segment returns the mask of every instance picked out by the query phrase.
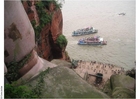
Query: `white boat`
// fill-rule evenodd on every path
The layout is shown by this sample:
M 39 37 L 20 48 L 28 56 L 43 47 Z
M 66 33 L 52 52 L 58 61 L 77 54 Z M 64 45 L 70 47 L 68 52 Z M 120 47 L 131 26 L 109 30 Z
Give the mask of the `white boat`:
M 98 32 L 98 30 L 92 27 L 86 27 L 88 28 L 79 29 L 75 31 L 73 31 L 72 36 L 77 36 L 84 35 L 93 34 Z
M 107 41 L 103 41 L 105 40 L 99 36 L 96 36 L 92 37 L 80 39 L 78 42 L 78 45 L 107 45 Z

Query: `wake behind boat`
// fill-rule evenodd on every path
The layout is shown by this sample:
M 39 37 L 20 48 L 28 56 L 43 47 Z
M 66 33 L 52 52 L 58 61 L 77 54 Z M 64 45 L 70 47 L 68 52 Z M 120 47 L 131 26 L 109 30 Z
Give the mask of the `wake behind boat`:
M 88 28 L 79 29 L 75 31 L 73 31 L 72 36 L 77 36 L 84 35 L 93 34 L 98 32 L 98 30 L 92 27 L 86 27 Z
M 103 38 L 102 38 L 99 36 L 93 36 L 95 37 L 90 37 L 81 39 L 78 41 L 78 45 L 107 45 L 107 41 L 104 41 Z

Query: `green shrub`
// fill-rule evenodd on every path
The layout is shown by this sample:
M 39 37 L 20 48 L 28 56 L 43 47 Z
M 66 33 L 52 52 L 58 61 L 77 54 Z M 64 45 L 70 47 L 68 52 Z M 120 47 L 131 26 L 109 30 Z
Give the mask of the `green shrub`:
M 21 61 L 17 62 L 16 63 L 15 59 L 8 64 L 6 64 L 7 70 L 8 68 L 8 73 L 5 75 L 8 81 L 11 83 L 14 81 L 18 80 L 20 77 L 19 72 L 18 74 L 19 69 L 21 69 L 27 62 L 31 56 L 31 53 L 28 54 L 28 55 L 24 57 Z
M 36 24 L 35 20 L 31 21 L 33 27 L 35 32 L 35 40 L 37 41 L 40 37 L 40 33 L 42 29 L 46 24 L 50 23 L 52 18 L 52 14 L 48 14 L 46 11 L 46 9 L 49 9 L 49 5 L 52 3 L 55 5 L 56 9 L 63 7 L 62 6 L 62 2 L 59 3 L 57 0 L 45 0 L 47 1 L 42 0 L 40 1 L 35 4 L 38 15 L 40 20 L 38 21 L 40 22 L 38 26 L 35 26 Z M 30 5 L 30 2 L 27 3 Z
M 47 24 L 51 22 L 51 19 L 52 15 L 50 14 L 51 15 L 47 14 L 47 13 L 45 9 L 45 6 L 43 2 L 41 1 L 38 2 L 34 5 L 36 5 L 36 9 L 39 16 L 40 21 L 38 22 L 40 22 L 38 26 L 35 26 L 36 24 L 35 20 L 32 20 L 31 23 L 34 29 L 35 33 L 35 40 L 37 41 L 40 37 L 40 33 L 43 27 Z M 48 1 L 43 1 L 46 2 Z
M 52 1 L 56 7 L 56 9 L 58 9 L 62 8 L 62 0 L 59 4 L 58 0 L 52 0 Z
M 16 82 L 14 82 L 11 84 L 5 84 L 4 87 L 4 92 L 5 98 L 40 98 L 42 94 L 43 90 L 44 92 L 44 87 L 45 83 L 44 78 L 47 73 L 49 73 L 50 68 L 49 68 L 44 71 L 40 73 L 38 81 L 35 86 L 29 85 L 30 84 L 24 85 L 16 86 Z
M 60 0 L 45 0 L 47 1 L 42 0 L 43 3 L 48 10 L 49 8 L 49 6 L 52 2 L 55 6 L 57 10 L 58 9 L 62 8 L 62 3 L 64 0 L 60 2 L 57 2 Z
M 40 25 L 44 25 L 44 26 L 51 21 L 51 15 L 47 14 L 45 7 L 44 2 L 48 2 L 46 1 L 42 2 L 41 0 L 40 2 L 38 2 L 34 5 L 36 5 L 37 12 L 39 16 L 40 20 Z
M 28 89 L 29 88 L 23 85 L 21 86 L 14 86 L 11 84 L 5 84 L 4 89 L 5 98 L 27 98 L 34 97 L 34 98 L 37 96 L 33 95 L 32 91 Z
M 68 42 L 64 35 L 62 34 L 60 35 L 59 35 L 56 41 L 57 43 L 60 47 L 61 48 L 63 48 L 67 46 L 67 42 Z

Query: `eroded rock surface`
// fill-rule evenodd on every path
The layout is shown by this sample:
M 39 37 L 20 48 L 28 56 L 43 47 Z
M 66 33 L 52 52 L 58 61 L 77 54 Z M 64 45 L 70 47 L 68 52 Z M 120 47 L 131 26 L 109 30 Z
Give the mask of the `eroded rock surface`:
M 108 96 L 95 88 L 90 85 L 80 77 L 72 70 L 66 67 L 62 66 L 60 66 L 50 69 L 49 73 L 45 75 L 44 81 L 45 80 L 44 86 L 43 93 L 41 97 L 45 98 L 49 97 L 54 98 L 52 97 L 59 98 L 109 98 Z M 39 78 L 39 77 L 29 82 L 29 84 L 34 85 L 36 84 Z
M 51 22 L 47 23 L 41 30 L 40 35 L 41 36 L 39 40 L 37 41 L 36 45 L 36 49 L 39 56 L 47 60 L 51 60 L 55 58 L 55 59 L 59 59 L 63 57 L 62 53 L 62 49 L 56 44 L 56 40 L 59 35 L 62 34 L 63 20 L 61 9 L 56 9 L 56 6 L 52 3 L 51 3 L 47 6 L 49 7 L 45 9 L 47 14 L 52 16 L 51 18 Z M 36 24 L 37 25 L 41 24 L 39 22 L 40 18 L 37 12 L 36 6 L 35 5 L 36 1 L 34 0 L 30 0 L 27 2 L 28 1 L 23 1 L 23 5 L 28 16 L 28 17 L 30 20 L 31 21 L 35 20 Z
M 114 98 L 120 98 L 118 99 L 127 98 L 135 98 L 135 79 L 129 76 L 123 75 L 112 75 L 110 79 L 110 80 L 107 81 L 104 87 L 103 92 Z

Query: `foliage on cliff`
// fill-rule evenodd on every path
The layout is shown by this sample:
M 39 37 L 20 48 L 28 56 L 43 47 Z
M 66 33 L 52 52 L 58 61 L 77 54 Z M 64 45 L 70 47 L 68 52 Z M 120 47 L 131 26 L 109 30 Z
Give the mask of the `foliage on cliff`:
M 34 95 L 32 94 L 31 90 L 27 89 L 29 88 L 25 86 L 24 85 L 15 87 L 16 86 L 14 86 L 10 84 L 5 84 L 4 88 L 5 92 L 4 90 L 5 96 L 5 98 L 29 98 Z M 35 97 L 34 96 L 34 98 L 35 98 Z
M 33 27 L 35 31 L 35 37 L 36 41 L 39 39 L 40 35 L 40 33 L 43 27 L 50 22 L 51 22 L 51 15 L 47 14 L 47 12 L 45 10 L 45 6 L 43 2 L 40 1 L 35 4 L 36 5 L 36 9 L 39 16 L 40 21 L 39 19 L 40 23 L 38 26 L 35 26 L 36 24 L 35 20 L 34 20 L 31 22 Z
M 5 84 L 4 87 L 5 92 L 4 90 L 5 98 L 40 98 L 40 96 L 41 96 L 43 92 L 44 85 L 45 81 L 44 83 L 44 78 L 47 73 L 49 73 L 49 68 L 45 70 L 46 71 L 41 72 L 38 78 L 39 78 L 35 86 L 30 85 L 29 84 L 30 88 L 25 85 L 22 85 L 18 86 L 17 87 L 16 82 L 14 82 L 11 84 Z
M 11 84 L 12 82 L 18 80 L 21 76 L 19 73 L 19 71 L 28 61 L 31 56 L 31 53 L 28 54 L 28 55 L 23 58 L 23 59 L 18 62 L 15 61 L 15 59 L 8 64 L 6 64 L 8 71 L 8 72 L 5 76 Z
M 44 1 L 45 0 L 42 0 L 35 3 L 36 8 L 39 18 L 39 24 L 37 27 L 36 24 L 35 20 L 31 21 L 33 27 L 35 31 L 35 36 L 36 42 L 40 37 L 40 33 L 43 27 L 49 23 L 51 22 L 52 18 L 52 14 L 48 14 L 46 11 L 47 8 L 49 11 L 49 7 L 52 2 L 55 6 L 55 9 L 61 8 L 62 7 L 62 3 L 60 3 L 56 0 L 50 0 L 52 1 L 48 0 Z
M 67 46 L 67 42 L 68 42 L 64 35 L 62 34 L 60 35 L 59 35 L 56 41 L 57 43 L 60 47 L 61 48 L 63 48 Z
M 41 0 L 47 9 L 49 9 L 49 6 L 52 2 L 55 6 L 55 9 L 59 9 L 62 8 L 62 2 L 65 0 L 63 0 L 60 2 L 57 0 L 45 0 L 47 1 Z

